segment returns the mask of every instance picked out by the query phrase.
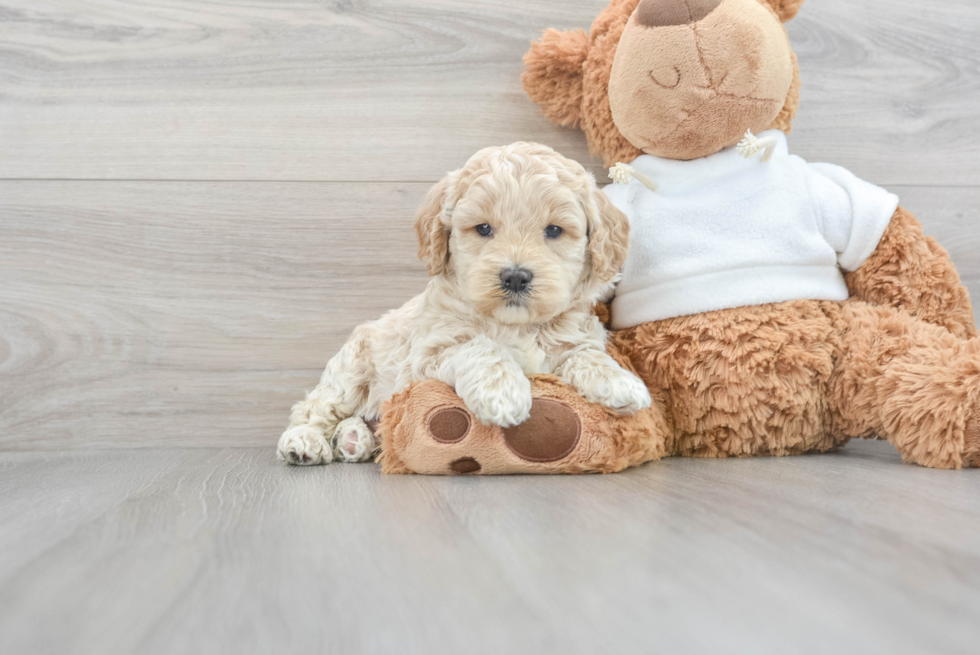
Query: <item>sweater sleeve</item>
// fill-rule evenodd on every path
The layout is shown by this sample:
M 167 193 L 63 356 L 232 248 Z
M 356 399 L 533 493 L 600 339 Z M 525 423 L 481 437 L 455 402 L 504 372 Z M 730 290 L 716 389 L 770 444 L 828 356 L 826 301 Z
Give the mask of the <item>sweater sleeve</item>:
M 897 196 L 859 178 L 846 169 L 836 165 L 818 163 L 808 165 L 807 173 L 809 190 L 818 213 L 818 223 L 824 237 L 838 253 L 838 262 L 841 268 L 848 272 L 857 270 L 875 250 L 899 204 Z

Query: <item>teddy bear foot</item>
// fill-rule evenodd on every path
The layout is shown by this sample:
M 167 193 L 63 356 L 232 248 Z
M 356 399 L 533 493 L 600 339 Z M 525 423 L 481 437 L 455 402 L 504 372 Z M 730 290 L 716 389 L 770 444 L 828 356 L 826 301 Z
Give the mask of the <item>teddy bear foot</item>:
M 578 445 L 581 437 L 581 425 L 577 414 L 572 408 L 558 401 L 545 398 L 537 398 L 533 400 L 529 419 L 520 425 L 501 430 L 491 427 L 487 430 L 480 430 L 483 426 L 477 426 L 478 431 L 483 433 L 474 438 L 478 440 L 500 441 L 517 457 L 529 463 L 552 463 L 569 457 Z M 474 422 L 465 409 L 450 407 L 432 412 L 428 424 L 430 438 L 441 444 L 457 443 L 469 436 Z M 473 474 L 481 472 L 483 465 L 473 456 L 464 456 L 450 462 L 449 469 L 454 474 Z
M 451 475 L 534 473 L 561 473 L 562 460 L 569 459 L 581 442 L 582 424 L 578 414 L 568 403 L 553 397 L 534 397 L 529 419 L 519 425 L 504 429 L 494 425 L 483 424 L 469 411 L 449 386 L 432 381 L 412 387 L 412 409 L 417 411 L 394 430 L 402 439 L 392 441 L 391 446 L 397 453 L 398 459 L 415 473 Z
M 428 381 L 416 384 L 392 399 L 386 407 L 380 430 L 384 440 L 380 459 L 383 472 L 446 475 L 550 474 L 615 471 L 653 458 L 645 444 L 653 437 L 643 420 L 633 421 L 632 417 L 612 418 L 604 407 L 588 403 L 572 389 L 551 376 L 538 376 L 531 380 L 533 401 L 529 419 L 520 425 L 505 429 L 480 423 L 450 387 L 440 382 Z M 623 440 L 626 424 L 636 425 L 635 441 Z

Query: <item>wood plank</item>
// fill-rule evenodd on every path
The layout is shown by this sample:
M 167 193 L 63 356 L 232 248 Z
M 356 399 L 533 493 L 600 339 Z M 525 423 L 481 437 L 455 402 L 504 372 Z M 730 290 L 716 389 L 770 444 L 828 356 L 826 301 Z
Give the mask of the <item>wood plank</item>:
M 525 97 L 520 85 L 521 57 L 539 27 L 550 24 L 587 25 L 602 2 L 585 2 L 571 8 L 551 0 L 476 2 L 421 0 L 362 3 L 277 2 L 264 0 L 247 5 L 220 0 L 129 3 L 123 11 L 113 0 L 96 0 L 82 8 L 70 0 L 54 0 L 39 8 L 32 0 L 5 0 L 0 22 L 0 57 L 10 65 L 0 81 L 0 140 L 4 146 L 0 178 L 240 179 L 433 181 L 483 146 L 540 138 L 584 158 L 584 142 L 577 133 L 555 131 Z
M 0 449 L 21 450 L 117 446 L 271 445 L 285 424 L 289 406 L 317 381 L 325 363 L 357 325 L 403 303 L 424 288 L 427 277 L 417 257 L 412 218 L 428 184 L 12 182 L 0 182 L 0 377 Z M 980 189 L 911 188 L 896 188 L 905 203 L 950 250 L 975 298 L 980 298 L 980 236 L 974 223 L 980 212 Z
M 428 278 L 416 255 L 413 215 L 429 185 L 174 183 L 0 182 L 0 376 L 0 448 L 63 448 L 81 444 L 269 444 L 284 427 L 289 406 L 317 381 L 324 365 L 355 326 L 402 304 L 423 289 Z
M 980 516 L 978 471 L 932 471 L 903 464 L 888 443 L 862 441 L 833 454 L 792 458 L 717 461 L 672 459 L 614 476 L 476 479 L 381 476 L 373 465 L 336 465 L 311 469 L 287 468 L 275 461 L 269 448 L 0 454 L 0 640 L 6 653 L 48 654 L 341 652 L 346 653 L 691 653 L 972 652 L 980 635 Z
M 980 129 L 971 117 L 980 98 L 980 70 L 975 65 L 980 55 L 980 5 L 971 0 L 924 4 L 915 0 L 810 0 L 788 27 L 794 48 L 800 59 L 803 83 L 800 110 L 790 142 L 795 152 L 810 161 L 827 161 L 847 167 L 861 177 L 882 185 L 977 185 L 980 175 L 976 154 L 980 149 Z
M 251 2 L 246 5 L 220 0 L 127 3 L 124 10 L 113 0 L 96 0 L 81 5 L 71 0 L 4 0 L 0 5 L 0 178 L 434 181 L 482 146 L 537 139 L 597 168 L 578 132 L 551 127 L 523 94 L 519 78 L 527 45 L 546 27 L 587 27 L 606 1 L 500 0 L 491 3 L 456 0 L 391 0 L 367 3 Z M 879 184 L 980 185 L 980 135 L 974 115 L 980 99 L 980 40 L 980 8 L 974 0 L 951 0 L 924 8 L 919 0 L 822 0 L 808 3 L 789 29 L 804 72 L 803 104 L 792 141 L 794 151 L 811 160 L 832 160 Z

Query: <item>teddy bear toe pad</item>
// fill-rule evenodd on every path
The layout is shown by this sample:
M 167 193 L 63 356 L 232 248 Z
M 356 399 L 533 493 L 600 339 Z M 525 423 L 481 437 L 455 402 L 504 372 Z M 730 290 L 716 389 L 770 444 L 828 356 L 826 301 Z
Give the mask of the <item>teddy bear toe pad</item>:
M 471 457 L 461 457 L 450 464 L 449 468 L 451 472 L 458 474 L 471 474 L 479 472 L 482 467 L 477 460 Z
M 503 439 L 512 452 L 520 458 L 530 462 L 554 462 L 565 458 L 574 451 L 579 442 L 581 434 L 581 423 L 575 411 L 566 405 L 555 400 L 537 397 L 533 401 L 529 419 L 522 424 L 503 430 Z
M 428 421 L 428 430 L 431 438 L 440 443 L 457 443 L 466 437 L 470 430 L 471 420 L 468 412 L 460 408 L 452 407 L 439 410 L 431 414 Z

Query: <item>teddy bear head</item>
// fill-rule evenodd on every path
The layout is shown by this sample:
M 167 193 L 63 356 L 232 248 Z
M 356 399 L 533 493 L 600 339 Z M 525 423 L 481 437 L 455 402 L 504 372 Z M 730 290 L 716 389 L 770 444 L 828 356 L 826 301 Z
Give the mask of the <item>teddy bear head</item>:
M 604 159 L 607 165 L 631 161 L 642 154 L 685 160 L 708 156 L 737 143 L 748 129 L 755 133 L 774 128 L 789 132 L 799 101 L 799 68 L 783 23 L 795 16 L 804 0 L 613 0 L 592 25 L 591 32 L 548 30 L 524 57 L 526 69 L 522 77 L 525 90 L 553 123 L 584 129 L 592 152 Z

